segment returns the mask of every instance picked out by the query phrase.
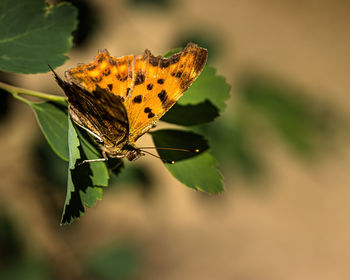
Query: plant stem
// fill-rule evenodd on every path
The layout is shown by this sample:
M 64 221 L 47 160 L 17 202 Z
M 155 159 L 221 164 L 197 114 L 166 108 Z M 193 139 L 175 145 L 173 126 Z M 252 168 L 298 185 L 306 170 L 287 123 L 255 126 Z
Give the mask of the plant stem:
M 7 83 L 0 82 L 0 88 L 10 93 L 16 98 L 22 101 L 24 101 L 23 98 L 18 98 L 19 96 L 17 95 L 21 94 L 29 96 L 31 96 L 43 99 L 50 101 L 54 101 L 61 102 L 65 101 L 65 98 L 61 96 L 53 95 L 48 94 L 30 90 L 13 86 L 6 84 Z

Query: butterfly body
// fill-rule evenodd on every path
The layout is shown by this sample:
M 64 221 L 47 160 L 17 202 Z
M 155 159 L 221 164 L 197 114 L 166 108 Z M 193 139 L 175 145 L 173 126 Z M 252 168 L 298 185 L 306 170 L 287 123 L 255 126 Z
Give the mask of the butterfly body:
M 143 55 L 131 55 L 118 58 L 112 57 L 106 50 L 100 51 L 92 63 L 80 65 L 65 72 L 68 82 L 64 81 L 54 72 L 56 80 L 68 98 L 70 116 L 76 124 L 88 131 L 97 140 L 104 155 L 117 158 L 125 157 L 133 161 L 144 154 L 135 146 L 136 140 L 152 128 L 155 124 L 178 100 L 198 76 L 204 67 L 208 51 L 190 42 L 184 50 L 167 58 L 153 56 L 149 50 L 145 51 Z

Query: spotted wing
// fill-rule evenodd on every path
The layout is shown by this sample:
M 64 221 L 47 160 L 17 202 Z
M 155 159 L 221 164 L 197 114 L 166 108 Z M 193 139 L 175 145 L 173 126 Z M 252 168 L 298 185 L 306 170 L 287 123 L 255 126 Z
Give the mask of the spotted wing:
M 116 58 L 112 57 L 106 50 L 100 51 L 92 63 L 79 65 L 75 68 L 71 69 L 66 72 L 67 79 L 91 92 L 99 87 L 120 97 L 123 102 L 127 112 L 129 123 L 129 141 L 132 143 L 145 133 L 172 107 L 198 76 L 202 70 L 205 64 L 207 56 L 207 50 L 200 47 L 193 43 L 189 43 L 182 52 L 177 53 L 168 58 L 156 57 L 152 55 L 150 51 L 146 50 L 144 54 L 136 56 L 132 55 Z
M 57 82 L 64 91 L 68 99 L 70 114 L 75 123 L 88 131 L 107 146 L 116 146 L 125 144 L 128 139 L 129 127 L 126 109 L 120 97 L 112 94 L 107 90 L 97 86 L 94 90 L 89 91 L 73 83 L 68 83 L 64 81 L 53 71 Z
M 135 141 L 152 127 L 178 100 L 200 74 L 205 64 L 207 56 L 207 50 L 190 42 L 181 52 L 174 54 L 168 58 L 156 57 L 152 55 L 147 49 L 143 55 L 135 58 L 135 65 L 133 73 L 135 78 L 131 90 L 130 94 L 124 103 L 128 113 L 130 129 L 130 140 Z

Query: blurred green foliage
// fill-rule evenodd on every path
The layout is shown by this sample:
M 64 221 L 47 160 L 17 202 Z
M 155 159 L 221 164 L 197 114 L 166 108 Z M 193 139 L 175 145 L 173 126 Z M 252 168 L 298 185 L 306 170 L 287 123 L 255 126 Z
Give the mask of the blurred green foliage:
M 107 247 L 99 249 L 94 251 L 90 258 L 86 260 L 86 266 L 88 273 L 96 279 L 105 280 L 112 280 L 119 279 L 126 280 L 139 279 L 139 273 L 141 262 L 140 253 L 139 249 L 135 248 L 134 246 L 127 243 L 120 243 L 116 244 L 112 244 Z
M 147 166 L 133 163 L 127 165 L 127 167 L 122 169 L 120 175 L 117 176 L 113 175 L 111 177 L 110 184 L 112 189 L 122 190 L 125 189 L 136 188 L 140 190 L 145 197 L 151 194 L 154 188 L 154 180 L 152 174 L 148 169 Z
M 229 170 L 237 175 L 241 174 L 250 179 L 262 173 L 262 160 L 256 152 L 256 150 L 251 140 L 248 132 L 249 128 L 245 124 L 231 112 L 223 115 L 222 118 L 217 120 L 212 123 L 196 127 L 195 130 L 206 136 L 210 144 L 212 152 L 219 161 L 221 170 Z
M 6 215 L 2 208 L 0 208 L 0 263 L 0 267 L 6 266 L 12 262 L 16 261 L 16 259 L 23 257 L 24 253 L 24 245 L 17 232 L 15 226 L 10 218 L 10 216 Z
M 29 280 L 46 280 L 53 279 L 49 272 L 47 267 L 42 260 L 37 259 L 33 257 L 34 258 L 29 258 L 21 260 L 8 266 L 1 271 L 0 274 L 1 279 L 22 280 L 24 279 Z
M 24 241 L 10 216 L 5 214 L 0 207 L 0 275 L 0 279 L 23 280 L 21 279 L 36 280 L 45 280 L 51 279 L 48 266 L 43 260 L 33 255 L 25 250 Z
M 179 46 L 183 47 L 189 42 L 194 42 L 204 48 L 208 49 L 208 62 L 211 63 L 217 59 L 221 55 L 223 51 L 223 45 L 217 31 L 211 32 L 208 27 L 205 31 L 205 27 L 200 29 L 194 29 L 182 30 L 174 37 L 176 38 L 170 47 L 179 47 Z
M 19 230 L 15 227 L 14 222 L 9 215 L 2 211 L 0 215 L 0 279 L 9 280 L 21 280 L 25 279 L 32 280 L 37 280 L 60 279 L 53 275 L 52 264 L 47 262 L 36 254 L 34 250 L 25 250 L 24 241 L 25 237 L 19 234 Z M 128 280 L 139 279 L 142 262 L 142 251 L 132 243 L 128 242 L 118 242 L 102 248 L 95 248 L 91 250 L 87 257 L 78 259 L 78 264 L 81 268 L 82 275 L 80 279 L 97 279 L 101 280 L 118 279 Z M 64 238 L 63 234 L 60 238 Z
M 282 140 L 295 151 L 304 156 L 311 156 L 322 150 L 324 143 L 332 140 L 332 132 L 336 134 L 336 128 L 333 124 L 339 121 L 337 114 L 330 105 L 314 98 L 302 90 L 288 84 L 280 80 L 267 77 L 264 75 L 252 74 L 247 76 L 241 81 L 239 89 L 239 97 L 248 110 L 253 113 L 257 121 L 262 117 L 266 121 L 273 127 Z
M 323 102 L 302 90 L 280 79 L 263 74 L 244 74 L 238 82 L 239 87 L 233 91 L 237 94 L 230 104 L 230 110 L 226 111 L 220 118 L 211 123 L 194 127 L 194 130 L 206 136 L 208 140 L 213 153 L 220 163 L 222 170 L 239 175 L 239 173 L 249 179 L 253 179 L 267 171 L 267 167 L 262 156 L 262 147 L 257 143 L 261 141 L 276 141 L 276 139 L 270 139 L 271 133 L 266 133 L 266 129 L 277 132 L 273 135 L 278 136 L 280 141 L 303 158 L 310 159 L 321 155 L 332 142 L 335 136 L 341 131 L 344 121 L 339 113 L 334 110 L 330 104 Z

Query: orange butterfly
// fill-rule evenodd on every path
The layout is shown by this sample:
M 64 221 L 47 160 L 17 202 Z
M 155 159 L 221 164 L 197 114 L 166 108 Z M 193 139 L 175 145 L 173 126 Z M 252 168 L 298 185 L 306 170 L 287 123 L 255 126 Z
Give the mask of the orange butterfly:
M 152 128 L 159 119 L 173 106 L 200 74 L 206 62 L 207 56 L 207 50 L 193 43 L 188 43 L 184 50 L 167 58 L 153 56 L 149 50 L 145 51 L 143 55 L 131 55 L 118 58 L 110 56 L 107 50 L 100 51 L 92 63 L 80 65 L 64 73 L 69 82 L 64 81 L 52 70 L 59 85 L 64 91 L 68 99 L 70 116 L 76 124 L 86 130 L 99 141 L 104 159 L 99 160 L 107 160 L 108 156 L 114 158 L 121 158 L 126 157 L 130 161 L 138 159 L 144 153 L 134 145 L 136 140 Z

